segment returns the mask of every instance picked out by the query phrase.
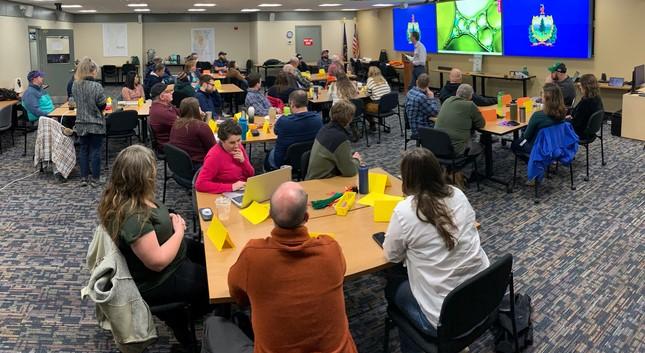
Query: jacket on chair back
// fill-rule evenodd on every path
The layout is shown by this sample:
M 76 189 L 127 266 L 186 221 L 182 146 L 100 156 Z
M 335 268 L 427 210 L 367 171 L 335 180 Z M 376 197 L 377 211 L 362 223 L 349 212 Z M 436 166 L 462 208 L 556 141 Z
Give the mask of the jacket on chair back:
M 579 139 L 570 123 L 564 122 L 540 129 L 531 151 L 528 166 L 528 180 L 536 179 L 540 181 L 544 178 L 545 170 L 553 161 L 557 161 L 565 165 L 569 165 L 573 160 L 577 152 L 579 145 L 578 143 Z

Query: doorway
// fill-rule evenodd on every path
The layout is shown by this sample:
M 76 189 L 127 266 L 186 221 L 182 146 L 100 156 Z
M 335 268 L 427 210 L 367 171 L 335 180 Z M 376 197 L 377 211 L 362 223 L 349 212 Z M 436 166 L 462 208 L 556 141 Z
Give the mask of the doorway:
M 46 73 L 46 82 L 49 86 L 48 91 L 54 101 L 57 102 L 66 100 L 67 96 L 66 87 L 67 83 L 73 74 L 75 57 L 74 54 L 73 30 L 49 29 L 41 29 L 37 31 L 38 51 L 38 69 Z
M 321 26 L 295 26 L 296 52 L 302 55 L 305 62 L 312 63 L 317 63 L 322 50 L 321 31 Z

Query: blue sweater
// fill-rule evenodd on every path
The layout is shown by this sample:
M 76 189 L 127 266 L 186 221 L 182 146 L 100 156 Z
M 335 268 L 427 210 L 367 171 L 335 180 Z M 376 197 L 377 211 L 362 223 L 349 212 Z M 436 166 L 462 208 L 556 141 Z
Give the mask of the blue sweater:
M 281 166 L 286 155 L 286 151 L 288 147 L 295 143 L 311 141 L 315 140 L 316 136 L 323 125 L 321 115 L 317 112 L 309 111 L 280 117 L 275 124 L 274 132 L 278 136 L 276 141 L 274 155 L 274 161 L 276 166 Z
M 216 91 L 211 92 L 213 93 L 208 93 L 204 91 L 199 90 L 195 95 L 199 102 L 201 110 L 204 112 L 209 112 L 207 111 L 213 112 L 214 115 L 220 114 L 222 109 L 222 100 L 220 94 Z
M 37 121 L 40 116 L 46 116 L 55 108 L 49 94 L 39 86 L 30 83 L 30 85 L 22 96 L 22 104 L 28 113 L 30 121 Z

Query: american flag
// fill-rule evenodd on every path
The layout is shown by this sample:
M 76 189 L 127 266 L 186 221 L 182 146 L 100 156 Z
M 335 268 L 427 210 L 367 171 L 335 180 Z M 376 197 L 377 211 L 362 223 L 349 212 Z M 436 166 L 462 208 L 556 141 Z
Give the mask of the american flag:
M 358 35 L 356 25 L 355 23 L 354 28 L 354 32 L 352 44 L 352 53 L 354 58 L 358 58 L 360 55 L 360 49 Z

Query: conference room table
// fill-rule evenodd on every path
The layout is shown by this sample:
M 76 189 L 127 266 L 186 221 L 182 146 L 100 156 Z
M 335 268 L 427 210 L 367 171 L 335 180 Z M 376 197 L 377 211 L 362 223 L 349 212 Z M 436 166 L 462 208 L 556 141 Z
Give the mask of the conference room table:
M 492 73 L 478 72 L 462 72 L 462 75 L 468 76 L 472 76 L 472 85 L 474 90 L 477 91 L 479 95 L 484 96 L 486 95 L 485 90 L 485 79 L 494 79 L 510 81 L 518 81 L 522 82 L 523 96 L 526 97 L 528 93 L 527 82 L 537 77 L 535 75 L 531 75 L 522 78 L 518 77 L 514 77 L 507 74 Z M 450 73 L 450 70 L 438 69 L 430 69 L 429 72 L 435 72 L 439 73 L 440 77 L 440 88 L 443 88 L 444 84 L 444 73 Z M 477 79 L 479 78 L 481 82 L 481 88 L 479 91 L 477 89 Z
M 332 236 L 340 244 L 346 260 L 346 278 L 376 271 L 389 266 L 381 249 L 372 238 L 372 234 L 387 231 L 388 222 L 378 223 L 373 221 L 373 208 L 356 203 L 346 216 L 337 216 L 333 208 L 329 207 L 319 210 L 314 210 L 309 203 L 308 210 L 310 216 L 306 226 L 309 231 Z M 200 216 L 200 224 L 204 238 L 204 244 L 210 303 L 224 303 L 231 302 L 228 286 L 228 273 L 230 268 L 236 261 L 245 245 L 250 239 L 267 238 L 274 226 L 272 220 L 268 218 L 259 224 L 253 225 L 239 214 L 239 209 L 232 203 L 229 219 L 221 222 L 226 228 L 235 247 L 218 251 L 206 235 L 210 222 L 206 222 Z M 357 185 L 357 176 L 304 181 L 300 183 L 307 193 L 309 201 L 325 199 L 337 192 L 343 192 L 346 186 Z M 387 186 L 385 192 L 392 195 L 402 196 L 401 180 L 376 167 L 369 172 L 387 174 L 390 186 Z M 196 192 L 196 208 L 209 207 L 216 213 L 215 200 L 220 195 Z M 363 196 L 357 195 L 357 201 Z
M 4 109 L 5 107 L 12 106 L 18 103 L 20 101 L 16 100 L 6 100 L 4 101 L 0 101 L 0 110 Z
M 231 98 L 231 112 L 232 114 L 237 112 L 236 96 L 235 94 L 241 93 L 245 92 L 241 88 L 234 84 L 228 83 L 223 83 L 223 84 L 216 88 L 220 95 L 232 95 Z
M 330 93 L 328 89 L 323 89 L 325 90 L 319 90 L 318 94 L 311 98 L 308 99 L 310 103 L 315 105 L 320 104 L 331 103 L 334 101 L 333 100 Z M 360 91 L 358 97 L 357 95 L 356 99 L 365 99 L 369 97 L 369 95 L 365 92 L 364 91 Z

